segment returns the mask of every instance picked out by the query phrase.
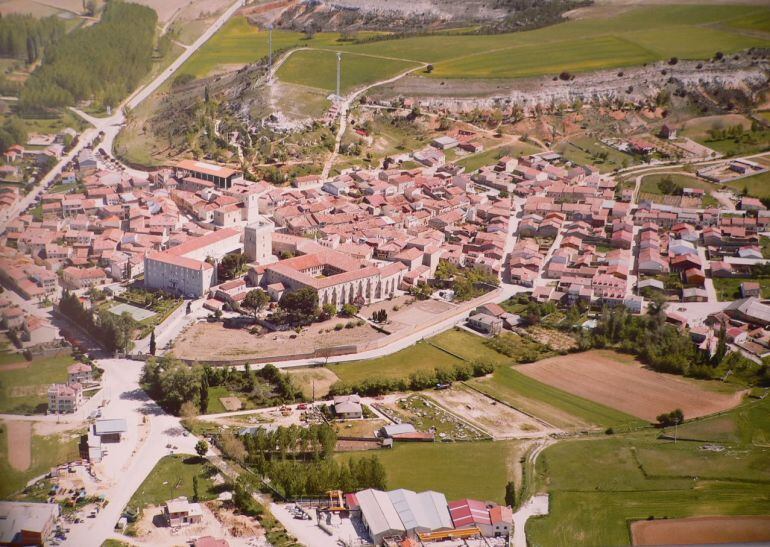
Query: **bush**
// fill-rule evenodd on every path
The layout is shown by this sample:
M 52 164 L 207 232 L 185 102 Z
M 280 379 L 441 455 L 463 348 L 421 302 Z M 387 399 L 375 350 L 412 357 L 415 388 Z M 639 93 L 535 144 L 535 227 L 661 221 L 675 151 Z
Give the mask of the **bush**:
M 335 331 L 339 331 L 343 329 L 346 326 L 342 323 L 337 323 L 334 328 Z

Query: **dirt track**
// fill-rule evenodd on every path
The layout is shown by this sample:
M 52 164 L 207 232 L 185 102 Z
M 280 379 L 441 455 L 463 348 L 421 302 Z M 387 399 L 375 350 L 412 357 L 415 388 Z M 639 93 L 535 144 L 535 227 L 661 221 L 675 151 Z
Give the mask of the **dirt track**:
M 30 468 L 31 460 L 32 422 L 26 421 L 11 421 L 6 423 L 7 431 L 8 460 L 11 467 L 18 471 L 25 471 Z
M 653 422 L 659 414 L 681 407 L 686 418 L 699 417 L 728 409 L 740 404 L 743 392 L 723 393 L 713 391 L 707 383 L 652 371 L 627 357 L 610 351 L 592 351 L 547 359 L 535 363 L 517 366 L 518 371 L 539 381 L 590 400 Z
M 739 516 L 737 517 L 700 517 L 677 519 L 633 522 L 631 526 L 633 545 L 674 545 L 758 542 L 770 541 L 770 516 Z

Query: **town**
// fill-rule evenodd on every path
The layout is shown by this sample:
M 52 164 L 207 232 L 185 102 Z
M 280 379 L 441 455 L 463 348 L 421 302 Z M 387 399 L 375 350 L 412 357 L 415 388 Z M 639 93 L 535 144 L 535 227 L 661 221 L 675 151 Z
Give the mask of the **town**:
M 75 30 L 59 28 L 60 10 L 46 17 L 1 11 L 0 38 L 15 16 L 32 26 L 26 61 L 14 61 L 2 76 L 13 96 L 0 98 L 0 410 L 0 545 L 397 546 L 655 545 L 770 541 L 767 495 L 770 368 L 770 127 L 767 8 L 740 5 L 754 25 L 725 17 L 717 1 L 703 17 L 734 30 L 736 44 L 716 53 L 671 54 L 551 75 L 505 66 L 501 78 L 529 98 L 520 103 L 486 96 L 491 81 L 453 57 L 418 57 L 409 40 L 444 41 L 459 22 L 509 21 L 496 12 L 426 16 L 429 33 L 380 38 L 381 11 L 308 2 L 213 2 L 212 12 L 182 0 L 173 15 L 151 1 L 84 5 Z M 35 53 L 61 43 L 78 52 L 77 35 L 91 26 L 117 34 L 136 24 L 130 48 L 152 53 L 153 64 L 117 98 L 95 88 L 90 98 L 55 104 L 54 95 L 32 94 L 49 77 L 34 65 L 61 62 Z M 561 13 L 530 28 L 479 31 L 485 40 L 595 24 L 592 3 L 562 2 Z M 251 40 L 266 39 L 266 56 L 227 65 L 221 36 Z M 435 71 L 455 89 L 454 71 L 477 78 L 478 92 L 436 91 Z M 315 86 L 296 66 L 306 54 L 337 78 Z M 257 121 L 255 99 L 246 88 L 266 93 L 276 110 Z M 743 80 L 726 92 L 710 87 L 727 72 Z M 646 78 L 647 94 L 624 79 L 636 70 Z M 191 75 L 211 60 L 214 50 L 222 71 Z M 557 104 L 564 81 L 584 90 Z M 186 124 L 185 145 L 163 123 Z M 606 82 L 610 72 L 623 83 L 624 101 Z M 669 8 L 633 6 L 632 13 L 660 13 Z M 533 83 L 554 88 L 547 105 Z M 20 55 L 0 40 L 0 57 Z M 588 23 L 570 17 L 587 9 Z M 164 21 L 173 31 L 155 36 Z

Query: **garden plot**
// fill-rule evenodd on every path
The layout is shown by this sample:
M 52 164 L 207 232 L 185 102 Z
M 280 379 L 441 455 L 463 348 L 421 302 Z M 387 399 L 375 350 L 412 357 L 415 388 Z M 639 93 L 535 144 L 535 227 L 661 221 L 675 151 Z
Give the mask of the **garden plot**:
M 495 440 L 541 437 L 559 431 L 528 415 L 514 409 L 470 388 L 463 385 L 444 390 L 438 390 L 430 393 L 429 397 L 455 414 L 462 415 L 465 420 L 485 431 Z

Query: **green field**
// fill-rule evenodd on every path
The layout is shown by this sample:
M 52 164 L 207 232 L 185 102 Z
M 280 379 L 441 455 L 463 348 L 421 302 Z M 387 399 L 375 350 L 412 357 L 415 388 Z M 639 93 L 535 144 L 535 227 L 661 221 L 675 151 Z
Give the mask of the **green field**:
M 760 198 L 770 198 L 770 171 L 766 171 L 766 172 L 756 175 L 744 178 L 729 183 L 726 185 L 740 192 L 747 191 L 748 195 Z
M 637 519 L 710 515 L 752 515 L 770 513 L 770 498 L 767 494 L 770 483 L 770 449 L 766 442 L 770 435 L 770 399 L 759 402 L 748 403 L 727 414 L 690 423 L 679 428 L 680 436 L 698 437 L 716 434 L 715 442 L 733 441 L 721 451 L 703 450 L 703 442 L 657 440 L 657 432 L 634 433 L 624 437 L 566 441 L 547 448 L 537 460 L 536 489 L 550 492 L 550 515 L 529 521 L 527 530 L 530 545 L 576 544 L 593 545 L 624 545 L 630 543 L 628 522 Z
M 282 81 L 290 83 L 332 91 L 336 90 L 336 68 L 337 58 L 334 51 L 326 50 L 303 50 L 295 53 L 281 66 L 277 73 L 277 77 Z M 347 54 L 342 55 L 342 65 L 340 87 L 342 93 L 347 93 L 356 88 L 370 82 L 387 79 L 418 65 L 414 63 L 365 55 Z
M 211 463 L 196 456 L 179 454 L 164 457 L 160 460 L 129 501 L 128 506 L 139 511 L 148 505 L 160 505 L 169 500 L 181 496 L 186 496 L 191 502 L 193 499 L 193 477 L 198 475 L 200 500 L 204 501 L 216 498 L 217 494 L 217 487 L 213 484 L 212 479 L 217 473 L 216 469 Z
M 377 452 L 378 457 L 386 469 L 388 489 L 404 488 L 420 491 L 429 489 L 444 493 L 449 501 L 466 497 L 503 502 L 506 482 L 514 477 L 510 471 L 517 466 L 522 452 L 522 444 L 515 441 L 493 442 L 480 441 L 456 443 L 397 443 L 393 449 Z M 339 460 L 347 460 L 352 456 L 348 453 L 334 456 Z
M 717 295 L 719 301 L 731 301 L 741 298 L 740 291 L 740 284 L 744 282 L 754 282 L 759 283 L 761 292 L 762 298 L 770 298 L 770 279 L 764 278 L 713 278 L 713 282 Z
M 594 165 L 603 173 L 622 168 L 631 166 L 639 163 L 639 159 L 632 155 L 621 152 L 606 145 L 590 137 L 584 137 L 580 138 L 575 138 L 557 145 L 556 150 L 566 159 L 578 164 L 585 165 L 589 164 Z M 606 160 L 602 157 L 606 153 Z
M 478 360 L 485 361 L 498 365 L 512 364 L 513 359 L 490 348 L 485 344 L 486 339 L 463 330 L 457 329 L 453 329 L 444 332 L 430 339 L 430 343 L 458 356 L 468 361 Z
M 337 33 L 318 33 L 308 41 L 301 32 L 273 31 L 274 50 L 292 47 L 324 48 L 399 60 L 432 63 L 436 68 L 427 78 L 508 78 L 593 70 L 634 65 L 671 58 L 710 58 L 717 50 L 727 53 L 751 47 L 770 45 L 770 9 L 758 6 L 682 5 L 662 6 L 638 6 L 608 18 L 589 18 L 569 21 L 540 29 L 515 33 L 488 35 L 443 34 L 359 43 L 341 43 Z M 216 68 L 253 62 L 267 54 L 267 33 L 249 25 L 244 18 L 239 17 L 231 20 L 179 70 L 198 76 L 206 75 Z M 324 89 L 332 89 L 328 82 L 335 75 L 328 60 L 307 52 L 289 65 L 288 75 L 294 75 L 304 83 L 317 81 Z M 385 72 L 367 69 L 373 78 Z M 315 64 L 321 59 L 324 70 Z M 359 40 L 367 36 L 363 33 L 358 33 Z M 376 66 L 385 61 L 372 60 Z M 291 65 L 303 65 L 303 69 Z
M 640 189 L 641 193 L 649 193 L 663 195 L 657 184 L 668 177 L 676 184 L 681 187 L 699 188 L 710 191 L 715 189 L 713 185 L 707 182 L 701 180 L 693 176 L 689 176 L 681 174 L 653 174 L 644 176 Z
M 519 142 L 512 145 L 506 145 L 493 148 L 474 154 L 463 157 L 455 162 L 458 165 L 465 167 L 466 172 L 472 172 L 484 166 L 494 165 L 502 156 L 508 156 L 519 157 L 536 153 L 541 151 L 539 147 L 525 142 Z
M 61 435 L 41 436 L 33 435 L 31 448 L 32 462 L 28 470 L 21 472 L 12 468 L 8 462 L 7 430 L 5 424 L 0 424 L 0 478 L 0 499 L 6 499 L 11 494 L 24 488 L 27 482 L 37 476 L 47 473 L 51 468 L 63 463 L 79 458 L 78 439 Z
M 491 377 L 476 379 L 469 382 L 475 388 L 539 418 L 557 427 L 571 428 L 588 425 L 607 427 L 631 427 L 645 425 L 642 420 L 605 406 L 565 392 L 532 379 L 515 370 L 515 367 L 499 367 Z
M 418 343 L 390 355 L 374 359 L 348 362 L 328 366 L 344 383 L 355 384 L 371 378 L 397 379 L 404 378 L 417 371 L 432 371 L 438 367 L 450 367 L 462 363 L 462 360 L 424 342 Z
M 37 413 L 44 413 L 47 406 L 47 391 L 50 384 L 66 382 L 67 378 L 67 367 L 75 361 L 70 355 L 65 355 L 32 360 L 25 368 L 9 369 L 0 369 L 0 413 L 26 414 Z M 23 360 L 19 361 L 15 358 L 16 362 L 27 363 Z

